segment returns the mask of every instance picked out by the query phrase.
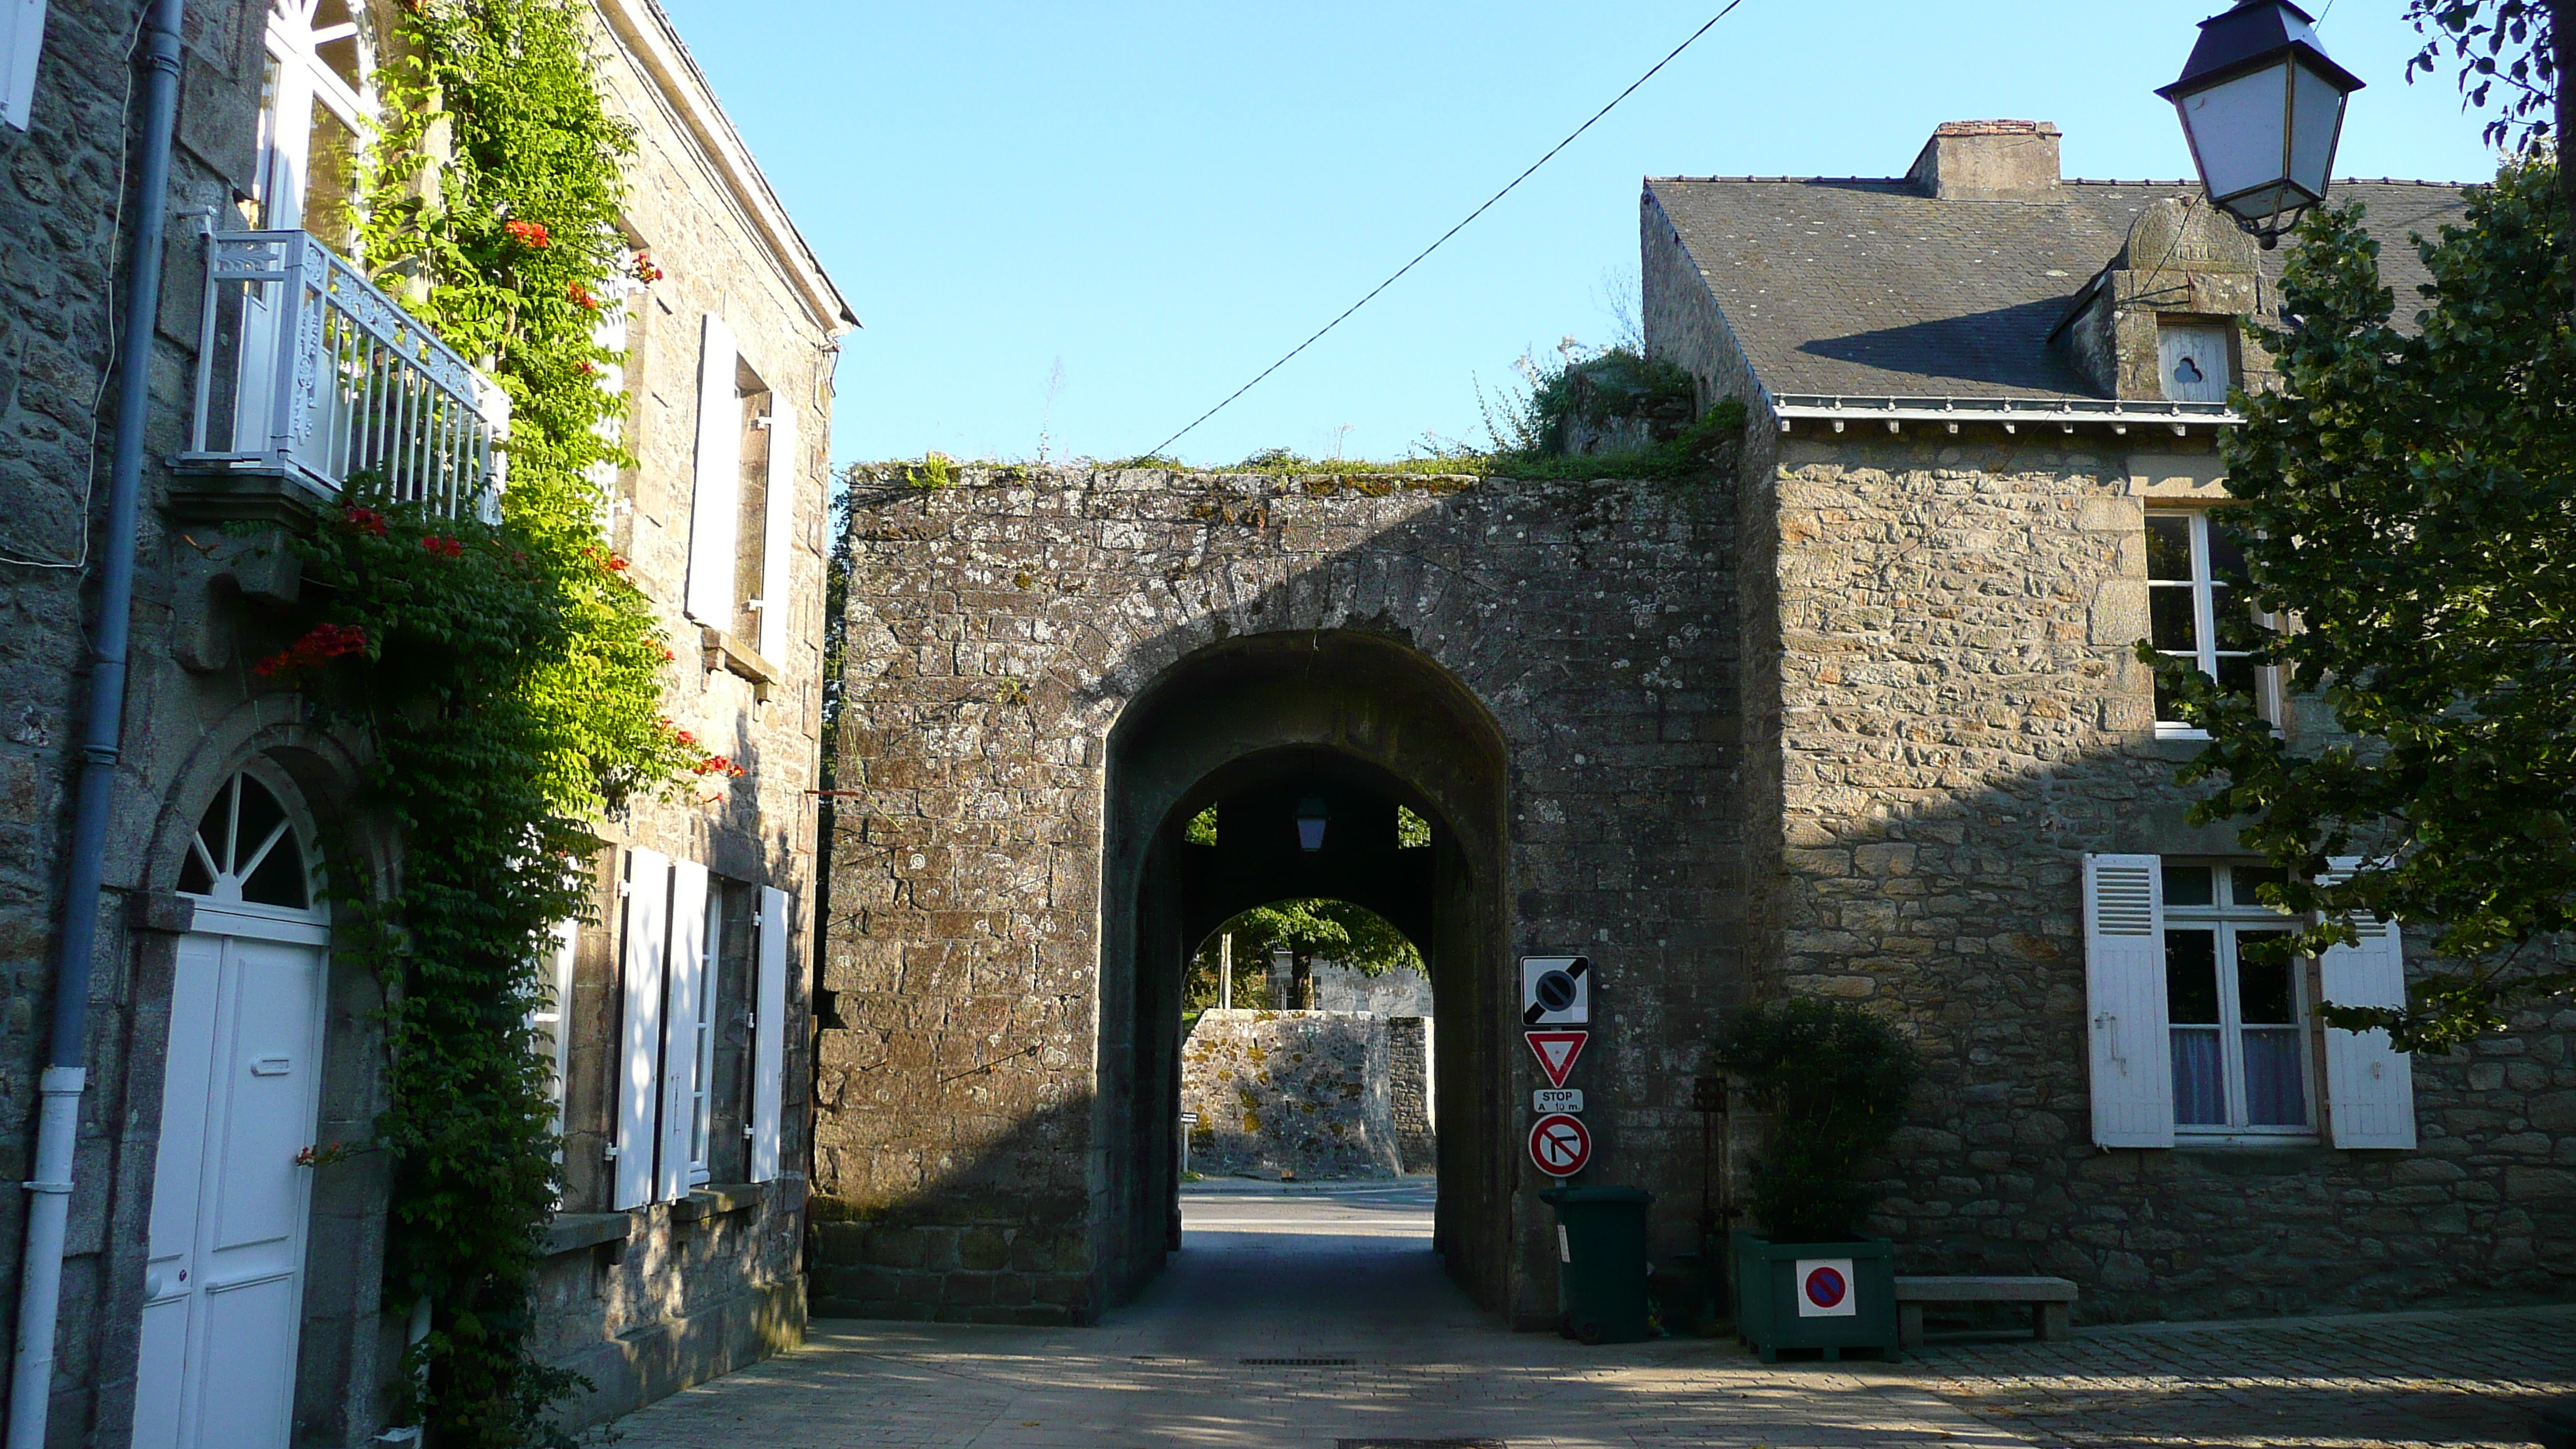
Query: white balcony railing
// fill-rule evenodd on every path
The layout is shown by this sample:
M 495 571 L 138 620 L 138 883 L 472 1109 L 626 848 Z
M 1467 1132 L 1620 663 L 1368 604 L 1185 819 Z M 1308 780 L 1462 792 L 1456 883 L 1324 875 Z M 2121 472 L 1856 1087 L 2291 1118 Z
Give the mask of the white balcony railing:
M 191 470 L 275 474 L 327 498 L 362 480 L 443 514 L 493 511 L 505 468 L 499 447 L 509 419 L 507 395 L 321 242 L 303 231 L 251 231 L 212 235 L 190 447 L 180 463 Z

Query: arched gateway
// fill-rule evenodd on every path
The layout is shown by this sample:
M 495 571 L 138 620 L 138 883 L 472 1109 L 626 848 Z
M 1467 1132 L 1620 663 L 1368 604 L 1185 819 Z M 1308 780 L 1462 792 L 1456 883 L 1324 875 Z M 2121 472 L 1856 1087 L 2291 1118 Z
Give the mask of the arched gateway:
M 1423 945 L 1442 1010 L 1439 1250 L 1479 1301 L 1526 1322 L 1554 1311 L 1554 1243 L 1521 1142 L 1535 1070 L 1520 1042 L 1517 956 L 1581 950 L 1601 967 L 1595 1038 L 1583 1064 L 1600 1179 L 1656 1188 L 1667 1249 L 1686 1243 L 1699 1167 L 1689 1082 L 1715 1008 L 1734 985 L 1740 914 L 1735 768 L 1737 652 L 1727 499 L 1708 483 L 1309 478 L 1009 469 L 937 491 L 860 483 L 848 597 L 848 653 L 817 1086 L 815 1312 L 1079 1322 L 1143 1285 L 1173 1240 L 1181 970 L 1201 934 L 1235 910 L 1289 893 L 1340 896 L 1377 910 Z M 1335 821 L 1317 852 L 1297 849 L 1290 814 L 1321 806 Z M 1432 823 L 1429 852 L 1392 850 L 1397 805 Z M 1184 848 L 1184 823 L 1212 804 L 1220 813 L 1215 851 Z

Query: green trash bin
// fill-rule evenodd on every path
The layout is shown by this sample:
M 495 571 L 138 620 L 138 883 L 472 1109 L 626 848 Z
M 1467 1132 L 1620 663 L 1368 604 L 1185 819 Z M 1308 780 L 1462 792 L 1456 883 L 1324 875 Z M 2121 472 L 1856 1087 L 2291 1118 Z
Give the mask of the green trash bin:
M 1648 1290 L 1647 1210 L 1653 1195 L 1642 1189 L 1617 1185 L 1550 1188 L 1538 1194 L 1557 1214 L 1561 1323 L 1565 1335 L 1587 1344 L 1639 1342 L 1653 1337 Z

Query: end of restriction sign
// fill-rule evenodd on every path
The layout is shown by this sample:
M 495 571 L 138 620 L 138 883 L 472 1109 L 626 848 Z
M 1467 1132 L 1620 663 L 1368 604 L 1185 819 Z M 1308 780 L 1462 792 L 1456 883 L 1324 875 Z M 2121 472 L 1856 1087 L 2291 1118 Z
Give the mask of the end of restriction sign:
M 1522 957 L 1523 993 L 1523 1027 L 1583 1026 L 1588 1024 L 1591 963 L 1587 957 L 1580 956 Z

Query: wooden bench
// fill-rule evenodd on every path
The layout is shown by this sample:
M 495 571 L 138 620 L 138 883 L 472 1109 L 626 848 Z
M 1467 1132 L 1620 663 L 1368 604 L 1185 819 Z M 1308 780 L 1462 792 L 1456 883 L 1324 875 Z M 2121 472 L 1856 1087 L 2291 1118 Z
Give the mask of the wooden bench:
M 1920 1349 L 1924 1336 L 1924 1305 L 1993 1302 L 2031 1303 L 2035 1335 L 2040 1340 L 2063 1338 L 2069 1331 L 2068 1307 L 2078 1296 L 2078 1286 L 2068 1279 L 2046 1276 L 1899 1276 L 1894 1279 L 1902 1348 Z

